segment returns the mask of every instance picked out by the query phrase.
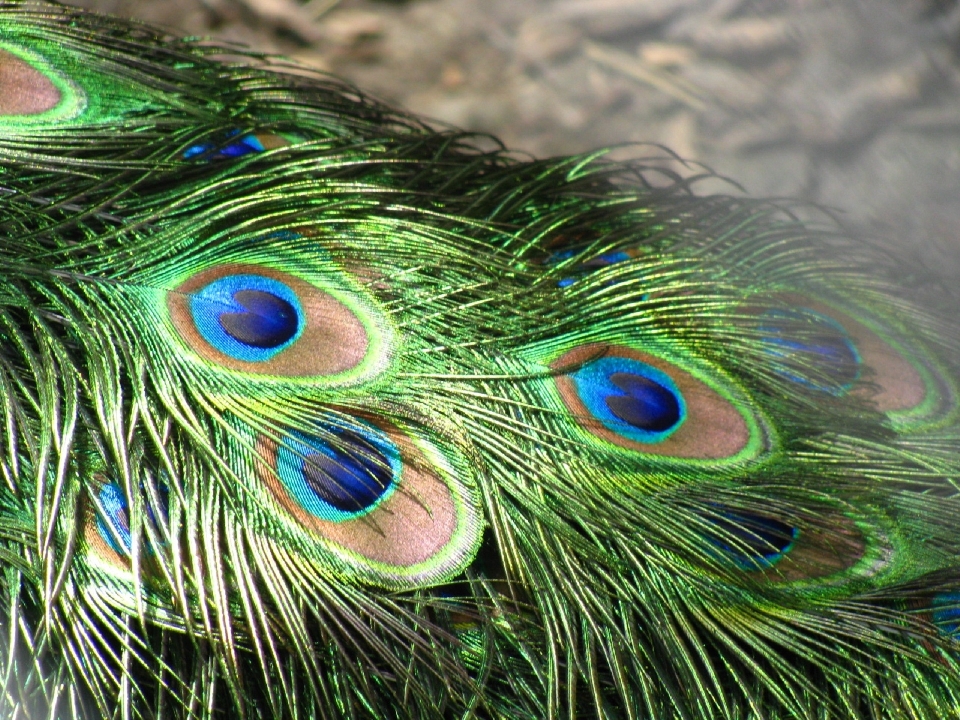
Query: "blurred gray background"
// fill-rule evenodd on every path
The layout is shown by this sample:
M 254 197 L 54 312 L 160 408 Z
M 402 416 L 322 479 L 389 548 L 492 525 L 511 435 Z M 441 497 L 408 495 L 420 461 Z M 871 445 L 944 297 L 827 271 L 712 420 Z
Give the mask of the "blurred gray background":
M 623 142 L 658 142 L 737 181 L 752 195 L 793 197 L 831 207 L 846 230 L 886 245 L 920 263 L 951 290 L 960 276 L 960 2 L 954 0 L 255 0 L 73 0 L 69 3 L 149 20 L 181 34 L 211 36 L 274 52 L 345 77 L 375 96 L 424 116 L 500 136 L 510 147 L 540 156 L 576 152 Z M 636 155 L 659 153 L 655 148 L 632 147 L 618 152 Z M 711 181 L 701 191 L 734 191 L 733 187 Z M 674 168 L 692 174 L 697 168 L 673 163 Z

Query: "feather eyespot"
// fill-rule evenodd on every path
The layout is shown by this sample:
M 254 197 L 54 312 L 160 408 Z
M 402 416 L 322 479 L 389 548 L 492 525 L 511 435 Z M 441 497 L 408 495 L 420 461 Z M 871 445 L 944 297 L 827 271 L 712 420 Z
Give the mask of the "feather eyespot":
M 240 130 L 235 130 L 227 134 L 228 142 L 218 143 L 211 141 L 200 142 L 187 148 L 182 154 L 185 159 L 194 159 L 202 161 L 221 160 L 243 157 L 252 154 L 258 154 L 273 149 L 289 145 L 290 141 L 278 134 L 264 132 L 247 134 L 238 137 Z
M 798 528 L 775 518 L 739 510 L 735 511 L 717 508 L 716 512 L 704 517 L 711 527 L 704 532 L 705 539 L 716 549 L 721 556 L 740 569 L 749 571 L 766 569 L 772 567 L 789 553 L 797 542 L 800 532 Z
M 942 592 L 934 596 L 931 604 L 932 608 L 932 622 L 943 635 L 960 639 L 960 593 L 954 592 Z
M 755 578 L 772 583 L 841 580 L 850 577 L 866 577 L 877 573 L 888 564 L 882 552 L 876 552 L 884 546 L 880 532 L 874 540 L 874 547 L 855 520 L 841 513 L 827 510 L 827 516 L 793 521 L 769 514 L 711 503 L 710 511 L 696 511 L 706 524 L 698 531 L 709 546 L 707 555 L 739 570 L 753 574 Z
M 591 414 L 610 431 L 640 443 L 655 443 L 663 441 L 680 427 L 686 417 L 686 405 L 681 391 L 666 373 L 649 364 L 633 358 L 612 356 L 599 358 L 584 365 L 571 376 L 580 400 Z
M 809 308 L 802 307 L 793 309 L 770 309 L 760 315 L 759 331 L 764 335 L 763 342 L 766 352 L 773 360 L 775 372 L 793 382 L 834 395 L 843 395 L 857 382 L 861 373 L 861 358 L 853 339 L 839 322 Z
M 882 328 L 881 324 L 856 317 L 812 298 L 801 295 L 786 295 L 781 298 L 807 315 L 822 318 L 838 331 L 842 331 L 852 347 L 862 369 L 869 369 L 868 384 L 849 382 L 849 391 L 869 397 L 881 411 L 894 414 L 914 412 L 926 404 L 937 404 L 937 396 L 942 394 L 935 377 L 923 363 L 901 348 L 894 335 Z
M 435 444 L 410 436 L 391 425 L 356 422 L 318 425 L 311 431 L 289 429 L 279 437 L 260 434 L 257 439 L 256 476 L 285 515 L 290 532 L 301 538 L 305 552 L 339 568 L 350 568 L 358 577 L 383 585 L 407 588 L 412 583 L 448 578 L 462 571 L 476 553 L 482 528 L 473 487 Z
M 288 285 L 273 278 L 250 274 L 238 274 L 219 277 L 191 295 L 190 306 L 193 322 L 202 337 L 214 348 L 235 359 L 253 363 L 267 361 L 296 341 L 303 332 L 304 314 L 296 294 Z
M 595 343 L 574 347 L 552 362 L 550 367 L 559 373 L 554 380 L 562 400 L 576 422 L 589 433 L 615 445 L 644 453 L 690 459 L 715 459 L 742 458 L 745 453 L 755 453 L 765 444 L 758 423 L 752 414 L 746 414 L 722 385 L 699 375 L 693 368 L 687 369 L 656 355 L 624 346 Z
M 605 267 L 629 260 L 636 255 L 635 251 L 627 250 L 612 250 L 587 259 L 570 269 L 571 274 L 562 278 L 556 282 L 557 287 L 562 288 L 569 287 L 596 270 Z M 579 251 L 572 249 L 555 252 L 541 262 L 547 266 L 553 266 L 569 260 L 577 255 Z
M 277 474 L 291 498 L 306 512 L 319 519 L 336 522 L 354 519 L 372 511 L 392 493 L 400 473 L 400 460 L 398 448 L 383 434 L 369 430 L 330 428 L 326 439 L 293 430 L 276 452 L 276 466 Z
M 115 553 L 125 557 L 130 555 L 132 548 L 132 539 L 130 530 L 127 500 L 120 486 L 115 483 L 106 483 L 101 488 L 98 494 L 98 500 L 104 514 L 97 514 L 96 521 L 96 529 L 102 541 Z
M 376 311 L 355 293 L 333 285 L 326 287 L 266 266 L 228 263 L 195 273 L 167 294 L 167 309 L 175 332 L 200 358 L 230 370 L 253 374 L 343 384 L 359 381 L 382 369 L 388 361 L 385 347 L 387 340 L 386 324 Z
M 95 506 L 88 505 L 87 527 L 85 537 L 87 545 L 98 559 L 111 567 L 123 570 L 129 570 L 133 549 L 133 535 L 131 527 L 128 500 L 123 488 L 117 482 L 104 482 L 96 492 Z M 162 484 L 157 486 L 159 506 L 156 510 L 151 503 L 147 502 L 145 508 L 145 520 L 155 531 L 166 519 L 168 496 L 168 488 Z M 141 544 L 142 556 L 147 559 L 156 555 L 157 550 L 152 542 L 146 541 Z

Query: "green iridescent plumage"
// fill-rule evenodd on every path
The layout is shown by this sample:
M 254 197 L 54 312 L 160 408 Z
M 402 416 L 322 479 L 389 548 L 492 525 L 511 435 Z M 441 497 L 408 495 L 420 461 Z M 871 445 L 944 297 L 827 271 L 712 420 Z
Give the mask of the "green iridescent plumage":
M 583 718 L 732 719 L 960 717 L 960 501 L 956 323 L 894 283 L 895 267 L 857 245 L 805 227 L 777 207 L 754 200 L 692 196 L 685 183 L 648 184 L 652 169 L 593 156 L 528 161 L 480 148 L 469 135 L 433 130 L 326 77 L 284 74 L 282 65 L 254 55 L 166 37 L 140 26 L 64 8 L 0 1 L 0 469 L 1 715 L 28 718 Z

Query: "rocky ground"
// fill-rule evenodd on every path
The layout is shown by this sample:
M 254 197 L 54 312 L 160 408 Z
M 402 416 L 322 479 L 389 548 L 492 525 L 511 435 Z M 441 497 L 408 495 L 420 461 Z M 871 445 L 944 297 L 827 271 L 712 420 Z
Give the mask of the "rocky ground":
M 71 0 L 75 4 L 158 22 L 182 34 L 212 36 L 279 53 L 345 77 L 374 95 L 431 118 L 500 136 L 509 146 L 538 155 L 576 152 L 614 143 L 660 143 L 739 182 L 750 194 L 795 197 L 837 209 L 840 222 L 851 232 L 874 238 L 917 260 L 949 286 L 960 276 L 960 4 L 955 0 L 408 0 L 308 0 Z M 645 156 L 659 149 L 634 145 L 618 152 Z M 716 182 L 701 191 L 732 191 Z

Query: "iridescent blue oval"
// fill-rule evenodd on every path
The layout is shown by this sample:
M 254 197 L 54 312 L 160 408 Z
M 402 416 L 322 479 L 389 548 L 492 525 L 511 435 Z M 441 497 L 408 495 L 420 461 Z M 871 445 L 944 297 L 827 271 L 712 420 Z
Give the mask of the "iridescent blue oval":
M 718 507 L 715 513 L 699 513 L 713 529 L 704 532 L 707 541 L 726 559 L 741 569 L 751 571 L 772 567 L 790 552 L 795 545 L 800 533 L 798 528 L 775 518 L 738 509 L 734 510 Z
M 383 434 L 370 427 L 339 427 L 327 426 L 315 435 L 292 430 L 277 449 L 276 471 L 293 500 L 308 513 L 322 520 L 340 522 L 356 518 L 371 512 L 393 492 L 400 476 L 401 464 L 399 449 Z
M 829 317 L 811 309 L 802 307 L 794 309 L 780 309 L 768 310 L 761 315 L 760 331 L 766 335 L 762 341 L 768 354 L 774 359 L 774 369 L 781 377 L 819 391 L 839 396 L 845 394 L 861 376 L 861 359 L 853 339 L 841 324 Z
M 201 336 L 215 349 L 233 358 L 248 362 L 265 362 L 294 343 L 302 333 L 305 320 L 302 308 L 295 292 L 284 283 L 265 276 L 249 274 L 236 274 L 218 278 L 193 294 L 190 299 L 190 308 L 194 323 Z
M 686 418 L 686 405 L 679 388 L 666 373 L 646 363 L 630 358 L 610 356 L 588 362 L 571 375 L 581 401 L 594 418 L 609 430 L 636 442 L 654 443 L 663 441 L 679 428 Z

